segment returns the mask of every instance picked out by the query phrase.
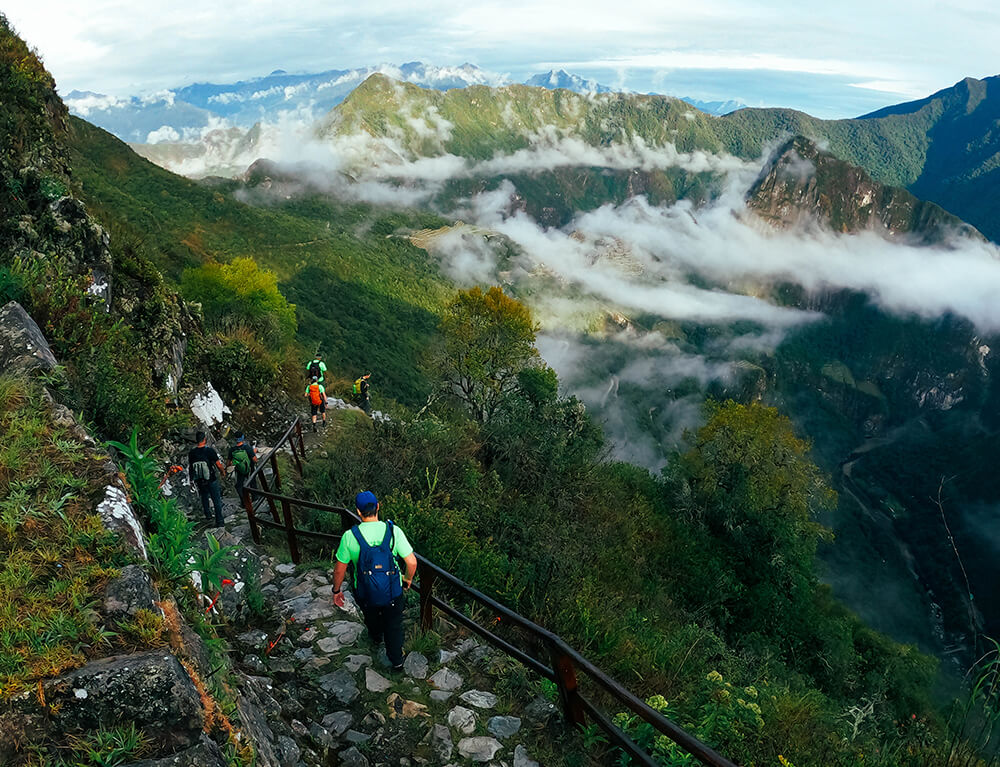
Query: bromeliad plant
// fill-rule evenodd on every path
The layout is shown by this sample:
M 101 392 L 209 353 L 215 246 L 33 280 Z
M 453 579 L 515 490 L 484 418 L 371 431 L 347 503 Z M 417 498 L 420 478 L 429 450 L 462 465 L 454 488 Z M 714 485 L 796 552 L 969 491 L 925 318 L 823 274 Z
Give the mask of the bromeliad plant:
M 159 486 L 156 478 L 157 466 L 152 449 L 144 450 L 139 446 L 138 438 L 139 428 L 134 426 L 127 444 L 112 440 L 107 442 L 108 446 L 113 448 L 119 452 L 125 460 L 125 474 L 132 488 L 135 502 L 144 509 L 153 504 L 154 500 L 159 497 Z

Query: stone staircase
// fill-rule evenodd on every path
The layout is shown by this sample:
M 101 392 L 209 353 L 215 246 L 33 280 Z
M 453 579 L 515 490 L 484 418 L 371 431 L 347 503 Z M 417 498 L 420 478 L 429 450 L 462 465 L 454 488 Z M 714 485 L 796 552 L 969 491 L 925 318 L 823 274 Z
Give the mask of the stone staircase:
M 537 767 L 543 759 L 550 765 L 564 725 L 553 703 L 539 692 L 538 680 L 514 661 L 443 622 L 431 637 L 409 636 L 403 673 L 392 673 L 383 649 L 372 646 L 350 592 L 343 610 L 332 605 L 331 571 L 323 567 L 297 567 L 263 553 L 253 544 L 245 516 L 234 499 L 226 499 L 226 530 L 218 531 L 221 544 L 237 547 L 241 570 L 257 570 L 260 588 L 274 622 L 235 636 L 232 656 L 241 680 L 241 695 L 252 703 L 241 713 L 245 730 L 255 734 L 260 767 L 308 767 L 340 764 L 355 767 L 486 764 L 498 767 Z M 221 612 L 238 609 L 236 594 L 220 599 Z M 415 625 L 416 599 L 414 594 L 406 623 L 409 630 Z

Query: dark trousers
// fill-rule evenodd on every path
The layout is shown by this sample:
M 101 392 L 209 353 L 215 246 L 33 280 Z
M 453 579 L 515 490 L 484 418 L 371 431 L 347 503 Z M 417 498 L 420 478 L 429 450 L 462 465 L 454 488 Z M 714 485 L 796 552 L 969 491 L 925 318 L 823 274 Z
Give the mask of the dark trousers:
M 384 640 L 388 659 L 393 666 L 401 665 L 403 661 L 403 616 L 405 600 L 405 595 L 399 597 L 388 605 L 383 607 L 361 606 L 370 640 L 377 645 Z
M 198 491 L 201 499 L 204 515 L 206 519 L 211 519 L 211 514 L 209 504 L 211 500 L 215 510 L 215 527 L 223 526 L 223 511 L 220 486 L 218 478 L 207 482 L 198 484 Z
M 237 494 L 242 504 L 245 502 L 244 493 L 244 487 L 254 487 L 255 480 L 248 485 L 244 484 L 247 476 L 237 470 L 235 473 L 235 483 Z

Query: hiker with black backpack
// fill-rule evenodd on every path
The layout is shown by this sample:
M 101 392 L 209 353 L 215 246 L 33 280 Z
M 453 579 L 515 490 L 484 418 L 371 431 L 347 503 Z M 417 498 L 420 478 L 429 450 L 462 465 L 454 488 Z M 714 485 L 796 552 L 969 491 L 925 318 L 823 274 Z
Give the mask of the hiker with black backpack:
M 306 371 L 307 375 L 310 379 L 315 378 L 322 385 L 325 381 L 325 374 L 327 367 L 322 360 L 322 355 L 317 353 L 313 359 L 306 366 Z
M 235 481 L 237 494 L 241 502 L 245 502 L 245 481 L 257 464 L 257 456 L 255 447 L 246 441 L 244 434 L 239 434 L 233 447 L 229 449 L 228 460 L 228 465 L 235 468 Z
M 196 447 L 189 451 L 188 460 L 189 478 L 199 493 L 205 519 L 212 520 L 209 505 L 210 501 L 214 505 L 215 515 L 215 527 L 221 527 L 223 523 L 223 513 L 219 475 L 226 477 L 226 470 L 216 450 L 206 445 L 206 432 L 198 431 L 195 436 Z
M 389 521 L 378 521 L 379 504 L 373 492 L 365 491 L 357 494 L 355 501 L 361 523 L 343 535 L 335 557 L 333 603 L 343 609 L 345 602 L 342 589 L 348 565 L 353 563 L 355 575 L 355 599 L 362 611 L 370 639 L 377 647 L 384 642 L 387 656 L 394 672 L 403 670 L 403 614 L 405 603 L 403 592 L 410 589 L 416 572 L 417 562 L 413 549 L 402 530 Z M 400 571 L 397 560 L 402 559 L 406 567 L 405 577 Z
M 314 433 L 317 429 L 317 415 L 321 413 L 322 419 L 322 426 L 326 426 L 327 397 L 323 386 L 316 377 L 313 377 L 310 383 L 306 388 L 305 395 L 308 399 L 310 403 L 312 426 Z

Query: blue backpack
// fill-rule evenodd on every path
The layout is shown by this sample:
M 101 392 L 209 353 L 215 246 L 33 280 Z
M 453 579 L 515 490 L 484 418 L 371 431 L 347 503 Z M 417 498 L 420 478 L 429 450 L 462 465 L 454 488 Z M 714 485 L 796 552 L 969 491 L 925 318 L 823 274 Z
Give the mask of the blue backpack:
M 359 544 L 360 552 L 356 567 L 357 573 L 356 599 L 362 605 L 372 607 L 384 607 L 402 595 L 402 589 L 399 570 L 392 552 L 394 541 L 393 523 L 386 520 L 386 532 L 382 541 L 378 546 L 370 546 L 356 525 L 351 530 Z

